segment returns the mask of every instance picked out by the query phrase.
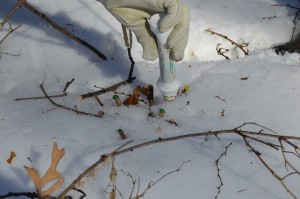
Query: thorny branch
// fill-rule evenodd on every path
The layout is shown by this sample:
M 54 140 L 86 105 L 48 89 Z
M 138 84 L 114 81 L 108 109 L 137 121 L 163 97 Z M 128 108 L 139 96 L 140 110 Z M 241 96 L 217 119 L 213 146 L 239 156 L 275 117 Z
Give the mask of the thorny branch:
M 159 178 L 155 181 L 151 181 L 149 182 L 147 187 L 146 188 L 140 195 L 138 192 L 136 197 L 130 197 L 130 199 L 139 199 L 143 197 L 144 197 L 147 192 L 148 191 L 154 186 L 162 180 L 168 176 L 176 172 L 179 172 L 186 163 L 191 162 L 191 160 L 187 160 L 189 161 L 184 161 L 181 165 L 180 167 L 175 170 L 169 172 L 165 174 Z
M 212 35 L 216 35 L 221 37 L 225 39 L 231 43 L 231 44 L 235 46 L 241 50 L 242 50 L 245 55 L 249 55 L 250 53 L 250 52 L 247 47 L 248 47 L 249 43 L 245 43 L 242 39 L 242 43 L 240 44 L 239 44 L 231 39 L 227 36 L 224 35 L 211 30 L 212 29 L 207 29 L 206 32 L 208 32 L 212 34 Z M 225 53 L 224 51 L 223 55 Z M 222 53 L 221 55 L 223 56 Z
M 256 150 L 251 144 L 250 146 L 248 139 L 252 139 L 254 141 L 258 141 L 266 146 L 274 148 L 278 147 L 281 151 L 282 149 L 280 144 L 276 144 L 269 142 L 264 141 L 263 138 L 267 138 L 277 140 L 285 140 L 289 142 L 294 141 L 300 141 L 300 137 L 290 136 L 284 136 L 276 134 L 266 133 L 262 131 L 262 130 L 258 132 L 241 130 L 241 128 L 248 124 L 256 125 L 256 126 L 260 127 L 262 126 L 255 123 L 246 123 L 234 129 L 216 131 L 212 131 L 197 133 L 188 134 L 166 138 L 161 138 L 154 140 L 135 145 L 121 150 L 125 145 L 129 144 L 129 142 L 122 146 L 118 149 L 109 154 L 103 154 L 100 159 L 85 171 L 66 189 L 59 195 L 58 199 L 61 199 L 86 176 L 96 168 L 100 165 L 112 158 L 116 157 L 123 154 L 155 144 L 157 144 L 185 139 L 199 137 L 215 136 L 232 134 L 240 136 L 245 142 L 247 147 L 253 152 L 254 152 L 257 157 L 263 164 L 280 183 L 285 190 L 294 198 L 297 198 L 294 194 L 289 188 L 283 181 L 287 176 L 280 178 L 278 174 L 265 162 L 261 156 L 261 153 Z M 257 136 L 259 138 L 254 138 L 253 136 Z M 293 144 L 292 146 L 298 146 Z M 298 148 L 294 150 L 298 150 Z
M 299 151 L 299 146 L 293 142 L 300 141 L 300 137 L 278 135 L 280 134 L 267 133 L 262 130 L 257 132 L 253 131 L 242 130 L 241 128 L 249 124 L 261 127 L 263 126 L 255 123 L 245 123 L 233 129 L 216 131 L 210 131 L 206 132 L 194 133 L 171 137 L 165 138 L 161 138 L 138 144 L 125 148 L 123 148 L 134 140 L 132 140 L 124 144 L 112 152 L 108 154 L 103 154 L 99 160 L 92 165 L 77 177 L 66 189 L 62 191 L 60 195 L 53 199 L 63 199 L 69 191 L 76 189 L 76 185 L 78 185 L 84 178 L 88 176 L 92 173 L 101 165 L 107 164 L 111 160 L 120 155 L 139 149 L 152 145 L 157 144 L 191 138 L 200 137 L 204 137 L 204 139 L 208 136 L 213 136 L 228 135 L 232 134 L 241 137 L 244 142 L 249 149 L 255 154 L 258 159 L 276 179 L 286 191 L 289 195 L 295 199 L 297 198 L 296 196 L 289 187 L 284 181 L 288 177 L 294 174 L 300 175 L 296 168 L 288 160 L 284 153 L 291 153 L 300 159 Z M 255 142 L 263 144 L 268 147 L 281 151 L 283 155 L 284 163 L 292 168 L 294 172 L 291 172 L 283 177 L 281 177 L 277 174 L 275 170 L 271 168 L 263 158 L 263 154 L 257 150 L 252 145 L 249 140 L 252 140 L 255 144 Z M 217 167 L 218 171 L 218 176 L 221 184 L 218 188 L 218 193 L 215 198 L 217 197 L 221 188 L 223 184 L 219 171 L 219 163 L 220 159 L 226 155 L 228 148 L 232 145 L 231 143 L 225 147 L 225 151 L 221 154 L 219 158 L 215 163 Z M 285 148 L 284 143 L 294 148 L 295 152 L 286 151 Z M 148 187 L 153 187 L 154 185 L 168 174 L 166 174 L 156 181 L 156 183 L 151 182 Z M 263 140 L 265 138 L 272 139 L 272 142 Z M 0 195 L 0 198 L 6 198 L 8 195 Z M 139 196 L 143 196 L 145 194 L 145 190 L 144 192 Z M 137 180 L 132 180 L 135 184 Z M 273 142 L 280 142 L 277 144 Z M 175 172 L 179 169 L 171 172 Z M 146 191 L 148 190 L 146 187 Z M 138 191 L 139 193 L 139 186 Z
M 217 169 L 217 175 L 220 182 L 220 184 L 217 188 L 217 191 L 218 189 L 216 196 L 215 194 L 215 199 L 217 199 L 219 194 L 221 193 L 221 187 L 224 185 L 220 174 L 220 168 L 219 163 L 222 157 L 226 156 L 227 154 L 228 148 L 232 145 L 232 141 L 230 144 L 226 146 L 224 151 L 220 156 L 215 162 L 215 165 Z
M 246 137 L 246 136 L 243 135 L 243 133 L 240 133 L 246 145 L 250 150 L 250 151 L 254 153 L 260 161 L 268 170 L 279 182 L 284 188 L 287 192 L 288 193 L 295 199 L 297 199 L 297 198 L 294 194 L 287 186 L 283 181 L 281 177 L 271 168 L 261 156 L 262 154 L 258 151 L 254 149 L 254 148 L 249 142 Z

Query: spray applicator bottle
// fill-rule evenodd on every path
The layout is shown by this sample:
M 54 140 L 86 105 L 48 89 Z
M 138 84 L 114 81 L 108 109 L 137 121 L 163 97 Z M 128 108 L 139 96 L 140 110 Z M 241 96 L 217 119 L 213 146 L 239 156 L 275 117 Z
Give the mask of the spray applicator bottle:
M 165 14 L 157 14 L 152 16 L 149 20 L 150 29 L 156 36 L 159 54 L 160 74 L 159 78 L 157 82 L 157 86 L 163 95 L 165 100 L 168 101 L 174 101 L 181 83 L 176 79 L 176 72 L 174 66 L 174 61 L 170 56 L 170 50 L 167 49 L 166 46 L 167 39 L 171 31 L 172 30 L 162 33 L 160 32 L 158 28 L 158 24 L 160 20 L 164 15 Z

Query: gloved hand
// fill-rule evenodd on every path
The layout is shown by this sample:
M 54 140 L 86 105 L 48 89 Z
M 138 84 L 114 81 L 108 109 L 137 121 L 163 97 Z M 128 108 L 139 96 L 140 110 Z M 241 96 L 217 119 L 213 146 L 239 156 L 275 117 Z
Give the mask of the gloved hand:
M 119 21 L 130 30 L 134 32 L 138 41 L 143 46 L 143 58 L 147 60 L 154 60 L 158 58 L 158 51 L 155 36 L 151 31 L 147 20 L 153 15 L 159 13 L 165 13 L 164 17 L 159 24 L 159 29 L 162 33 L 172 29 L 167 41 L 167 48 L 171 49 L 170 54 L 171 58 L 177 61 L 181 61 L 184 56 L 184 50 L 187 44 L 189 31 L 189 9 L 179 0 L 96 0 L 103 4 L 117 19 Z

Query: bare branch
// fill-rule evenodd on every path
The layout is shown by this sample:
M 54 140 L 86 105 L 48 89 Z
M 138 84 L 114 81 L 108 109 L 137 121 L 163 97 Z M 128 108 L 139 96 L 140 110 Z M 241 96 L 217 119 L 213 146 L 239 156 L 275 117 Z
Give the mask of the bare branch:
M 3 27 L 7 22 L 12 15 L 23 5 L 24 1 L 25 0 L 19 0 L 17 4 L 15 6 L 8 14 L 4 19 L 3 22 L 0 23 L 0 31 Z
M 249 43 L 245 43 L 244 40 L 242 44 L 239 44 L 231 39 L 227 36 L 224 35 L 211 30 L 212 29 L 207 29 L 206 32 L 208 32 L 212 34 L 213 36 L 214 34 L 219 36 L 229 41 L 230 43 L 231 41 L 231 44 L 236 46 L 238 48 L 243 51 L 245 55 L 249 55 L 250 53 L 248 49 L 244 47 L 249 45 L 247 44 Z M 224 51 L 223 55 L 225 53 Z
M 10 25 L 9 32 L 5 35 L 7 36 L 3 36 L 5 37 L 0 41 L 0 46 L 6 38 L 12 33 L 16 30 L 22 26 L 20 25 L 15 28 L 12 28 Z M 12 55 L 14 56 L 20 56 L 18 55 Z M 13 54 L 9 54 L 11 55 Z
M 23 1 L 23 6 L 25 7 L 38 16 L 44 20 L 52 26 L 52 27 L 61 32 L 67 36 L 71 39 L 81 44 L 92 51 L 105 61 L 107 59 L 106 56 L 90 44 L 87 42 L 69 32 L 65 29 L 60 26 L 53 21 L 43 13 L 40 12 L 32 6 L 25 0 L 21 0 Z
M 78 114 L 92 116 L 96 117 L 101 118 L 101 116 L 96 114 L 89 113 L 77 110 L 75 107 L 75 109 L 64 106 L 53 101 L 48 95 L 45 90 L 43 86 L 43 84 L 41 84 L 40 87 L 48 100 L 55 106 L 60 108 L 74 112 Z
M 221 177 L 220 172 L 219 162 L 222 157 L 227 155 L 228 148 L 232 145 L 232 141 L 230 144 L 226 146 L 224 151 L 220 156 L 215 162 L 215 165 L 217 169 L 217 175 L 220 182 L 220 184 L 217 188 L 217 191 L 218 189 L 216 196 L 215 194 L 215 199 L 217 199 L 219 194 L 221 193 L 221 187 L 224 185 Z

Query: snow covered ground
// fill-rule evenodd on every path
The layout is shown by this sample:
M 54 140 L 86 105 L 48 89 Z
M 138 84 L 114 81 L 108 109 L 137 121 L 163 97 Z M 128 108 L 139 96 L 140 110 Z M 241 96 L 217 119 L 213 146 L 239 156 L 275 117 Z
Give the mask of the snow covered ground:
M 128 141 L 134 139 L 127 147 L 147 141 L 192 133 L 228 129 L 232 129 L 246 122 L 253 122 L 272 129 L 282 135 L 300 136 L 300 55 L 296 53 L 288 53 L 283 56 L 277 55 L 271 47 L 287 42 L 291 39 L 294 25 L 293 21 L 297 10 L 286 6 L 272 6 L 276 4 L 300 7 L 299 1 L 295 0 L 184 0 L 191 10 L 191 32 L 185 58 L 182 62 L 176 64 L 177 75 L 183 86 L 187 84 L 191 89 L 185 94 L 178 96 L 175 102 L 165 103 L 156 86 L 159 70 L 158 62 L 145 62 L 141 57 L 142 50 L 139 44 L 133 39 L 132 57 L 136 61 L 134 74 L 137 78 L 134 83 L 120 88 L 120 92 L 130 93 L 137 86 L 154 85 L 155 103 L 151 109 L 156 117 L 148 119 L 149 107 L 142 103 L 136 106 L 116 106 L 111 93 L 100 96 L 105 107 L 101 107 L 94 99 L 78 100 L 78 95 L 95 90 L 94 85 L 105 87 L 126 79 L 129 71 L 130 63 L 124 43 L 120 24 L 105 9 L 101 4 L 93 0 L 36 1 L 30 0 L 31 4 L 68 30 L 92 44 L 107 56 L 108 60 L 104 61 L 82 46 L 72 41 L 25 8 L 20 9 L 9 21 L 13 27 L 23 25 L 8 37 L 0 46 L 0 51 L 21 55 L 16 57 L 0 53 L 0 195 L 10 192 L 34 191 L 34 186 L 24 169 L 24 165 L 36 168 L 42 173 L 48 169 L 53 141 L 57 142 L 59 148 L 65 148 L 66 154 L 61 161 L 58 168 L 66 179 L 62 189 L 67 187 L 79 174 L 99 159 L 101 154 L 109 153 Z M 129 172 L 136 179 L 140 179 L 140 189 L 142 193 L 150 181 L 155 181 L 165 174 L 178 168 L 183 162 L 187 161 L 179 171 L 167 176 L 147 192 L 144 198 L 151 199 L 214 198 L 219 184 L 215 162 L 230 143 L 227 153 L 220 161 L 220 173 L 224 184 L 218 198 L 234 199 L 247 198 L 292 198 L 281 185 L 248 149 L 240 136 L 221 135 L 219 140 L 214 136 L 187 139 L 153 145 L 116 157 L 115 166 L 118 171 L 117 186 L 125 199 L 129 197 L 132 185 L 131 179 L 120 171 Z M 44 87 L 49 95 L 60 94 L 66 82 L 75 79 L 67 91 L 67 97 L 54 99 L 58 103 L 92 113 L 102 110 L 106 113 L 103 118 L 84 116 L 54 107 L 48 100 L 13 101 L 17 98 L 39 96 L 44 96 L 39 86 L 46 75 Z M 109 198 L 105 190 L 109 183 L 110 164 L 97 171 L 94 177 L 85 178 L 85 184 L 80 187 L 90 199 Z M 263 157 L 280 175 L 284 176 L 284 161 L 280 153 L 261 144 L 254 144 L 257 150 L 263 153 Z M 250 55 L 245 57 L 241 51 L 222 38 L 204 31 L 210 29 L 225 35 L 238 42 L 242 39 L 249 44 Z M 285 181 L 296 196 L 300 197 L 299 176 L 293 175 Z M 11 0 L 1 0 L 0 5 L 0 17 L 3 19 L 16 2 Z M 215 52 L 218 44 L 231 50 L 227 54 L 231 60 L 227 60 Z M 123 129 L 128 138 L 122 141 L 116 130 Z M 12 150 L 16 155 L 11 165 L 6 162 Z M 166 114 L 162 119 L 157 116 L 160 108 L 166 109 Z M 299 158 L 290 158 L 299 170 L 300 164 Z M 251 125 L 244 129 L 258 131 L 262 128 Z M 0 34 L 0 39 L 7 34 L 8 24 Z M 165 119 L 173 119 L 179 126 L 169 124 Z M 300 29 L 298 21 L 295 32 L 299 37 Z M 73 192 L 73 196 L 78 198 L 80 194 Z M 121 95 L 122 101 L 127 97 Z

